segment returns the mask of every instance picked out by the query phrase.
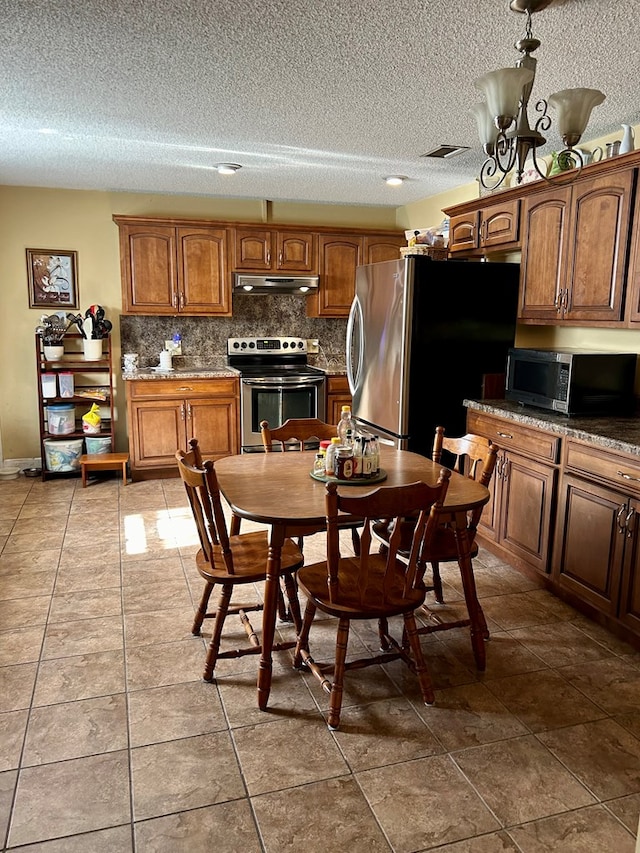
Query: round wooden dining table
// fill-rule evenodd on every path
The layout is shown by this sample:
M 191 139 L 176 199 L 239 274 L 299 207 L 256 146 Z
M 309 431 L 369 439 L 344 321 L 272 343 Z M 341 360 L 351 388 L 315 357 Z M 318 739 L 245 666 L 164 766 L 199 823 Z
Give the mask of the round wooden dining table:
M 235 515 L 241 518 L 264 523 L 271 527 L 265 586 L 262 633 L 262 649 L 258 673 L 258 706 L 266 711 L 271 685 L 272 655 L 277 610 L 281 548 L 285 538 L 303 535 L 322 529 L 326 522 L 325 509 L 326 484 L 311 477 L 314 458 L 314 452 L 287 452 L 283 453 L 254 453 L 225 457 L 214 463 L 220 489 Z M 471 643 L 478 669 L 485 669 L 485 646 L 486 623 L 477 598 L 467 526 L 467 512 L 488 502 L 489 490 L 472 479 L 452 472 L 444 506 L 443 522 L 454 526 L 458 552 L 458 559 L 470 624 Z M 416 453 L 382 447 L 380 465 L 387 475 L 383 482 L 363 485 L 346 484 L 340 487 L 355 495 L 368 492 L 375 488 L 404 485 L 421 481 L 433 486 L 437 482 L 442 465 Z

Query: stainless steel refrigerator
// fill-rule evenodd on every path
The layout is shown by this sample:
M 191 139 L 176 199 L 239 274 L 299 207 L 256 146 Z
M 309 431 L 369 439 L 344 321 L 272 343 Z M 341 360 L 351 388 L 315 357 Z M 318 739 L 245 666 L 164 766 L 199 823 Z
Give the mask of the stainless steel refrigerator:
M 448 436 L 465 434 L 466 412 L 464 398 L 481 398 L 487 377 L 505 374 L 508 349 L 514 341 L 518 294 L 519 264 L 462 261 L 436 261 L 420 256 L 357 267 L 355 296 L 347 326 L 347 371 L 355 418 L 365 428 L 397 447 L 430 455 L 436 425 L 443 425 Z

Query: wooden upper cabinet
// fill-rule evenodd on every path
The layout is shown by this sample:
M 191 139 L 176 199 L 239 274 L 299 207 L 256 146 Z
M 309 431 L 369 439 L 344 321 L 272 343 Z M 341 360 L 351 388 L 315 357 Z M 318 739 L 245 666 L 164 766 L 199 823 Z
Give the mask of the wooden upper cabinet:
M 449 231 L 449 251 L 453 253 L 476 250 L 485 250 L 489 248 L 501 248 L 516 247 L 519 237 L 520 215 L 520 199 L 512 199 L 498 202 L 465 212 L 451 216 Z
M 519 317 L 543 319 L 555 322 L 561 315 L 566 275 L 566 257 L 567 221 L 570 209 L 571 189 L 567 187 L 553 187 L 528 197 L 524 202 L 522 217 L 522 240 L 520 302 Z
M 520 318 L 541 321 L 580 323 L 618 322 L 622 320 L 625 265 L 629 235 L 631 197 L 634 175 L 630 169 L 588 179 L 580 178 L 570 186 L 560 186 L 529 196 L 524 203 L 520 307 Z
M 290 231 L 274 231 L 270 229 L 236 228 L 234 242 L 235 250 L 233 267 L 235 271 L 246 272 L 256 271 L 271 272 L 278 271 L 300 273 L 315 273 L 316 267 L 315 236 L 313 232 Z
M 347 316 L 355 294 L 355 276 L 357 266 L 362 263 L 363 253 L 363 237 L 350 237 L 343 235 L 319 234 L 319 267 L 320 283 L 318 293 L 309 298 L 307 312 L 309 316 Z
M 478 226 L 480 214 L 477 210 L 472 212 L 455 215 L 450 217 L 449 238 L 449 251 L 452 253 L 471 250 L 478 248 Z
M 363 244 L 363 264 L 376 263 L 391 260 L 396 260 L 400 258 L 400 248 L 408 244 L 403 233 L 398 235 L 376 236 L 365 236 Z
M 115 218 L 120 230 L 120 242 L 123 313 L 140 314 L 231 315 L 231 285 L 228 264 L 227 233 L 225 228 L 192 227 L 127 221 L 120 218 Z
M 567 281 L 568 298 L 564 318 L 574 320 L 605 320 L 618 321 L 622 320 L 623 290 L 630 221 L 633 169 L 595 178 L 578 180 L 573 188 Z
M 177 309 L 176 270 L 176 245 L 175 228 L 159 225 L 142 224 L 120 226 L 120 243 L 121 273 L 124 313 L 164 314 Z
M 201 229 L 177 228 L 178 265 L 178 296 L 180 313 L 189 314 L 209 314 L 227 315 L 231 314 L 231 304 L 227 257 L 227 234 L 225 229 Z

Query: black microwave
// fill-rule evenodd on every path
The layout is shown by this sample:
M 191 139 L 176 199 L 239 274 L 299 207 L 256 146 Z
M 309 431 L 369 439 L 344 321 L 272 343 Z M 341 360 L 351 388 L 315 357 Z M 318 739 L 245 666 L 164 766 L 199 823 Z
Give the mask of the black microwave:
M 511 348 L 508 355 L 506 385 L 506 399 L 568 415 L 628 415 L 633 413 L 635 406 L 634 392 L 637 354 L 597 352 L 567 349 L 544 350 L 520 348 Z

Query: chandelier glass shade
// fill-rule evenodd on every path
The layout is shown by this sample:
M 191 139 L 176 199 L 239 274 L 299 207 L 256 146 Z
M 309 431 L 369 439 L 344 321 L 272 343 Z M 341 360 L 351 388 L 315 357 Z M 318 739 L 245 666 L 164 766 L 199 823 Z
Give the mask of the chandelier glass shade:
M 514 11 L 524 12 L 527 18 L 525 35 L 515 45 L 521 54 L 514 67 L 488 72 L 476 81 L 476 85 L 484 95 L 486 100 L 472 107 L 486 159 L 482 166 L 479 180 L 485 189 L 493 190 L 501 186 L 508 174 L 514 172 L 517 184 L 521 182 L 527 158 L 531 155 L 534 167 L 542 179 L 547 179 L 546 168 L 540 166 L 537 155 L 538 149 L 547 142 L 543 134 L 550 129 L 552 121 L 548 111 L 549 105 L 555 109 L 557 128 L 565 147 L 558 155 L 575 168 L 575 178 L 584 165 L 581 153 L 576 147 L 586 128 L 593 109 L 605 100 L 605 95 L 598 90 L 585 88 L 565 89 L 550 96 L 548 102 L 540 99 L 535 106 L 537 118 L 532 129 L 529 123 L 528 110 L 529 100 L 534 81 L 537 61 L 532 54 L 540 45 L 540 41 L 531 35 L 531 12 L 550 4 L 551 0 L 512 0 L 511 7 Z

